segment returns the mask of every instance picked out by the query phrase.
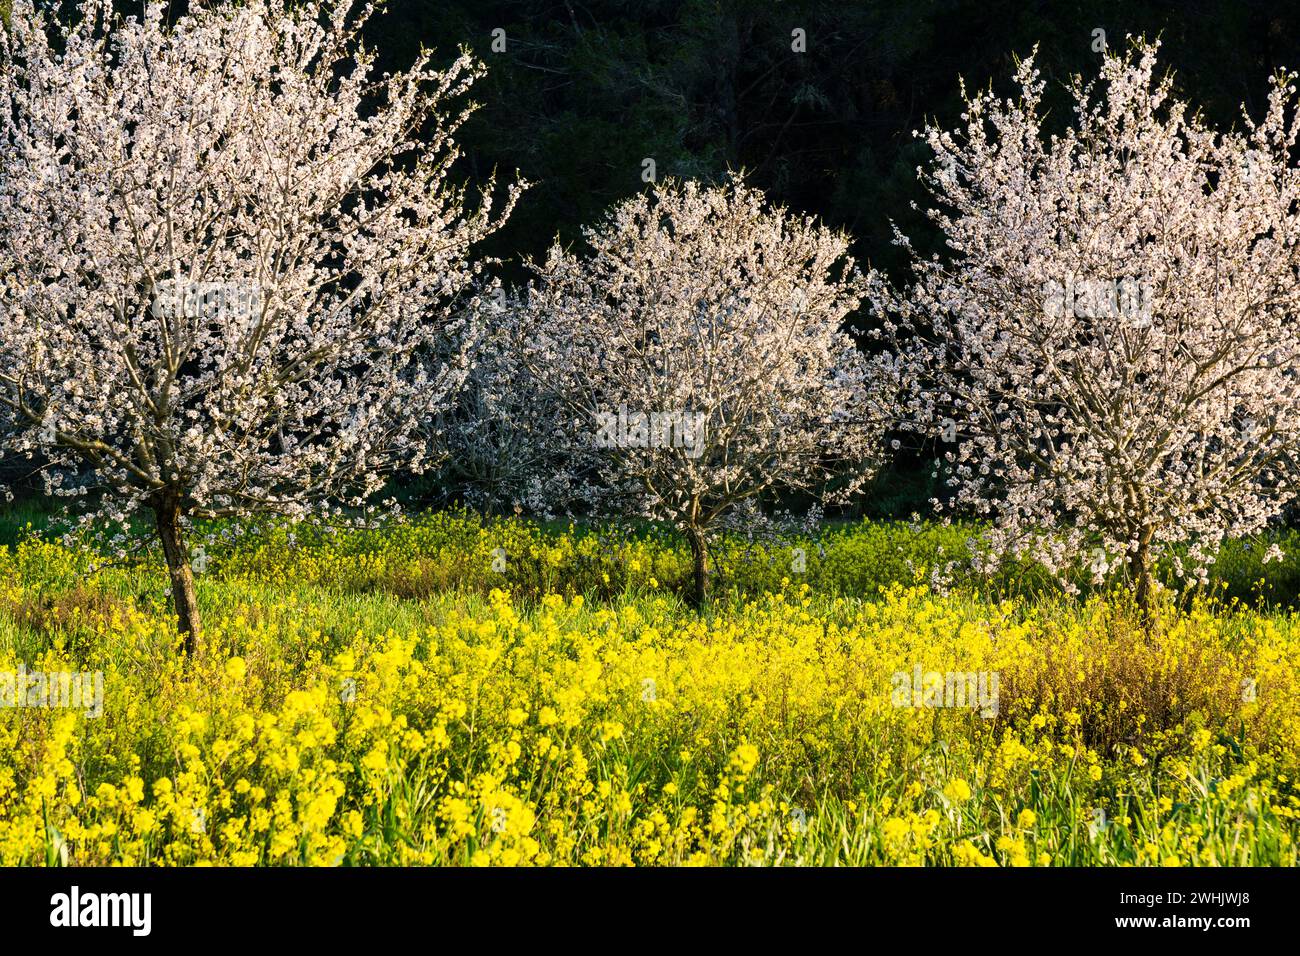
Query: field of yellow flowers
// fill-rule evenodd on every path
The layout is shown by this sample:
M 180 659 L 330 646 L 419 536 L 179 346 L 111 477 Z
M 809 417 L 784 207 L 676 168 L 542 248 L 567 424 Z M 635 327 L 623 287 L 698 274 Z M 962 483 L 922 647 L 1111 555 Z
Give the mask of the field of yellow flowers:
M 206 648 L 194 661 L 179 656 L 160 566 L 151 560 L 107 561 L 93 551 L 29 535 L 0 550 L 0 672 L 103 672 L 102 712 L 12 699 L 0 711 L 0 864 L 73 865 L 1123 865 L 1295 865 L 1300 803 L 1300 631 L 1291 612 L 1205 592 L 1166 607 L 1146 632 L 1116 591 L 1066 598 L 1045 589 L 1020 593 L 1033 570 L 977 586 L 960 572 L 961 529 L 860 524 L 835 529 L 805 547 L 732 543 L 719 550 L 717 599 L 703 612 L 691 611 L 674 593 L 689 572 L 686 550 L 653 532 L 625 538 L 442 513 L 372 531 L 275 527 L 226 541 L 218 528 L 204 550 L 198 585 L 207 621 Z M 929 673 L 982 675 L 975 706 L 934 706 L 909 692 Z

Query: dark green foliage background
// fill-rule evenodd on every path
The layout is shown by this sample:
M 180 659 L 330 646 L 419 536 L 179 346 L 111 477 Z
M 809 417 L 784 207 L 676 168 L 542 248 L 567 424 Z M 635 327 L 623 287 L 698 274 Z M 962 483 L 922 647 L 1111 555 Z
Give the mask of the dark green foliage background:
M 1070 74 L 1096 71 L 1092 30 L 1102 28 L 1111 48 L 1124 46 L 1126 34 L 1161 38 L 1165 63 L 1177 73 L 1179 92 L 1220 126 L 1235 123 L 1243 103 L 1253 114 L 1262 109 L 1270 73 L 1281 65 L 1300 68 L 1300 6 L 1286 2 L 1223 0 L 1063 2 L 1057 0 L 610 0 L 392 0 L 371 28 L 373 43 L 392 68 L 408 64 L 422 44 L 451 57 L 462 43 L 486 62 L 491 73 L 475 94 L 482 107 L 463 133 L 469 171 L 476 177 L 517 169 L 536 185 L 505 230 L 495 237 L 495 252 L 517 265 L 520 256 L 541 254 L 556 233 L 570 241 L 607 206 L 641 189 L 642 159 L 655 158 L 658 175 L 715 179 L 731 168 L 744 168 L 774 199 L 851 231 L 859 259 L 896 270 L 902 263 L 891 244 L 891 219 L 915 236 L 926 227 L 910 204 L 924 201 L 914 171 L 927 152 L 911 133 L 932 119 L 949 128 L 959 119 L 958 77 L 973 87 L 1007 88 L 1015 59 L 1039 47 L 1038 64 L 1057 95 Z M 806 30 L 807 52 L 791 52 L 791 32 Z M 506 52 L 491 51 L 494 29 L 505 30 Z

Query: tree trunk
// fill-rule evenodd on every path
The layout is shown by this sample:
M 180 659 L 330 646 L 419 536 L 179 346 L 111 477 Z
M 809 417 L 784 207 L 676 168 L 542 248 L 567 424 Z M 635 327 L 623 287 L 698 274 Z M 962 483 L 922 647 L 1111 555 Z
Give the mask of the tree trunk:
M 1130 554 L 1129 563 L 1130 576 L 1134 583 L 1135 600 L 1144 623 L 1149 624 L 1151 620 L 1151 610 L 1154 587 L 1150 558 L 1150 546 L 1153 532 L 1148 528 L 1143 528 L 1139 533 L 1137 549 Z
M 693 562 L 693 580 L 692 603 L 696 609 L 702 607 L 705 599 L 707 587 L 707 550 L 703 534 L 700 529 L 692 527 L 688 529 L 687 534 L 691 547 Z
M 179 501 L 172 496 L 155 505 L 155 514 L 170 578 L 173 598 L 181 632 L 184 636 L 184 652 L 191 656 L 197 652 L 201 639 L 201 622 L 190 558 L 181 527 L 181 512 Z

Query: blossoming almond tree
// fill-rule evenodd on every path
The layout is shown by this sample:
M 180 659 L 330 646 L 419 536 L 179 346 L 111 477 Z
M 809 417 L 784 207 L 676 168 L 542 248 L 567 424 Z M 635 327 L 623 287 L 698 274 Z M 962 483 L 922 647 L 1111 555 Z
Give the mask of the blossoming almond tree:
M 468 107 L 451 108 L 481 71 L 465 54 L 446 70 L 434 69 L 426 52 L 406 73 L 378 76 L 357 34 L 373 8 L 354 9 L 353 0 L 254 1 L 197 10 L 168 23 L 165 3 L 145 3 L 142 17 L 117 18 L 107 0 L 87 0 L 63 20 L 18 0 L 3 36 L 0 92 L 0 419 L 12 448 L 49 459 L 52 490 L 68 495 L 97 489 L 95 516 L 119 520 L 142 508 L 153 514 L 165 553 L 181 629 L 193 649 L 201 627 L 184 531 L 188 519 L 270 511 L 291 514 L 360 501 L 378 488 L 385 470 L 399 463 L 419 470 L 431 450 L 413 437 L 419 424 L 444 407 L 461 380 L 468 330 L 448 306 L 475 279 L 467 251 L 507 216 L 517 193 L 494 205 L 487 185 L 477 205 L 447 179 L 457 151 L 452 138 Z
M 693 552 L 694 601 L 703 602 L 707 579 L 707 537 L 721 518 L 774 488 L 828 491 L 828 479 L 847 468 L 837 493 L 847 493 L 870 471 L 884 422 L 891 416 L 894 366 L 889 359 L 868 360 L 841 326 L 861 301 L 862 281 L 846 251 L 848 238 L 810 220 L 767 206 L 762 195 L 736 178 L 719 188 L 667 182 L 618 206 L 585 235 L 590 256 L 553 248 L 521 304 L 527 387 L 553 400 L 562 417 L 547 433 L 560 435 L 569 479 L 585 491 L 580 506 L 668 521 L 684 532 Z
M 987 92 L 968 98 L 960 132 L 925 131 L 936 158 L 924 178 L 938 203 L 932 217 L 947 238 L 949 259 L 914 257 L 915 283 L 901 295 L 873 276 L 872 302 L 912 343 L 910 354 L 922 372 L 911 400 L 914 419 L 942 442 L 955 504 L 994 518 L 996 551 L 1030 554 L 1058 569 L 1086 560 L 1099 579 L 1113 562 L 1127 569 L 1140 607 L 1150 610 L 1153 562 L 1176 542 L 1189 545 L 1190 563 L 1174 557 L 1180 575 L 1189 566 L 1201 575 L 1224 537 L 1255 532 L 1293 497 L 1282 476 L 1300 433 L 1300 274 L 1300 173 L 1295 166 L 1295 85 L 1291 74 L 1276 77 L 1262 118 L 1244 118 L 1242 130 L 1218 134 L 1172 95 L 1171 78 L 1155 76 L 1157 45 L 1137 42 L 1127 54 L 1106 56 L 1097 80 L 1073 80 L 1074 123 L 1058 135 L 1045 134 L 1041 106 L 1043 84 L 1030 59 L 1018 67 L 1019 100 L 1001 100 Z

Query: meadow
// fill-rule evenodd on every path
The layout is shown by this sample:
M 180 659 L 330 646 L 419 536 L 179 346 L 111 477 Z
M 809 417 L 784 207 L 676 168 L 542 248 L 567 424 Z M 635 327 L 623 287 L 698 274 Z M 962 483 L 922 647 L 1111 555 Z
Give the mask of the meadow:
M 15 692 L 0 713 L 0 865 L 1260 865 L 1295 865 L 1300 792 L 1300 632 L 1293 614 L 1300 564 L 1292 536 L 1229 546 L 1206 586 L 1166 597 L 1145 627 L 1120 584 L 1086 587 L 1074 597 L 1029 565 L 987 579 L 970 571 L 971 527 L 899 522 L 838 523 L 813 538 L 759 542 L 728 539 L 717 549 L 712 601 L 699 612 L 683 601 L 691 570 L 689 549 L 670 534 L 649 528 L 627 533 L 438 511 L 364 530 L 266 524 L 240 534 L 210 526 L 196 564 L 207 639 L 195 660 L 181 656 L 160 556 L 107 557 L 90 544 L 62 541 L 17 513 L 0 525 L 0 672 L 103 673 L 102 710 L 46 707 Z M 929 674 L 958 675 L 957 690 L 921 699 Z M 1267 543 L 1280 543 L 1288 557 L 1265 563 Z

